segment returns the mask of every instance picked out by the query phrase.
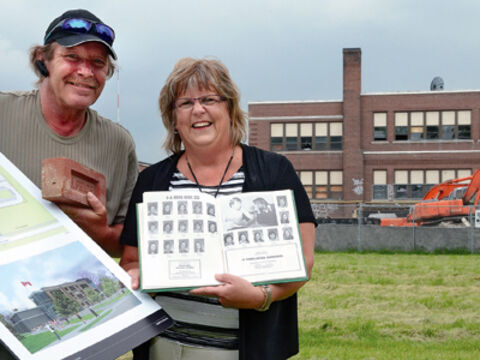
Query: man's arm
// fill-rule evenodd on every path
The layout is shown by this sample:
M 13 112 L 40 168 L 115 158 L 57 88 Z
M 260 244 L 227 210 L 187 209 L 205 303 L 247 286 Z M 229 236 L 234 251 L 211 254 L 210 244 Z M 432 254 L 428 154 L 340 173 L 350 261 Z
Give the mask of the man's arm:
M 89 192 L 87 195 L 87 199 L 90 205 L 90 208 L 84 208 L 71 205 L 59 204 L 59 206 L 67 215 L 109 254 L 113 257 L 118 257 L 122 255 L 123 247 L 119 242 L 120 235 L 123 228 L 123 224 L 114 224 L 109 226 L 107 222 L 107 212 L 105 207 L 93 193 Z

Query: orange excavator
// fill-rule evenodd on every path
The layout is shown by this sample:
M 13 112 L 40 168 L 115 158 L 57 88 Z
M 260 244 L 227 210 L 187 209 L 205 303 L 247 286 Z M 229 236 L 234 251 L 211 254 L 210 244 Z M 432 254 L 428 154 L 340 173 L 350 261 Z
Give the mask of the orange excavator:
M 475 210 L 478 205 L 480 197 L 480 168 L 470 176 L 444 182 L 435 186 L 428 191 L 421 202 L 414 205 L 407 217 L 395 218 L 384 218 L 379 222 L 383 226 L 422 226 L 435 224 L 444 221 L 458 221 L 464 217 L 468 217 Z

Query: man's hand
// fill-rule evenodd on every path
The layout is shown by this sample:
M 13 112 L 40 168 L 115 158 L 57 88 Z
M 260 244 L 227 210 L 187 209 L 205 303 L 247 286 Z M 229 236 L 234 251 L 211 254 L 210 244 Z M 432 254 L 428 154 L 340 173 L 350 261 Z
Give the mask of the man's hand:
M 89 192 L 87 194 L 87 198 L 90 208 L 86 208 L 72 205 L 63 204 L 59 204 L 60 208 L 81 228 L 107 252 L 112 256 L 117 257 L 121 255 L 122 251 L 122 247 L 119 242 L 120 235 L 123 228 L 123 224 L 117 224 L 110 226 L 107 223 L 107 212 L 105 207 L 97 197 L 93 193 Z
M 130 275 L 131 279 L 131 285 L 133 290 L 137 290 L 139 288 L 140 284 L 139 275 L 140 277 L 139 267 L 139 263 L 137 262 L 135 263 L 130 263 L 122 266 L 126 272 Z
M 120 261 L 120 265 L 131 277 L 131 285 L 133 290 L 139 289 L 140 282 L 139 275 L 140 277 L 139 267 L 139 263 L 138 248 L 133 246 L 125 245 L 123 251 L 122 257 Z

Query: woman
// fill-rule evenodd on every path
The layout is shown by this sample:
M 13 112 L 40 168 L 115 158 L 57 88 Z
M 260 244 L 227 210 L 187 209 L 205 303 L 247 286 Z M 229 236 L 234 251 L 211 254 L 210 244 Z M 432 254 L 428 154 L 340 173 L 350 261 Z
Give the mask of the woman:
M 228 195 L 243 192 L 290 189 L 294 191 L 306 264 L 309 276 L 313 265 L 314 233 L 314 218 L 308 198 L 291 164 L 285 157 L 242 144 L 246 126 L 244 114 L 240 108 L 239 92 L 224 64 L 216 60 L 184 58 L 177 63 L 161 91 L 159 102 L 163 121 L 168 133 L 164 147 L 174 155 L 145 169 L 140 175 L 131 200 L 121 239 L 125 246 L 121 264 L 132 275 L 132 287 L 138 288 L 139 272 L 135 207 L 141 201 L 144 191 L 173 191 L 187 187 L 216 196 Z M 241 278 L 230 274 L 217 274 L 216 279 L 223 285 L 195 289 L 186 294 L 161 294 L 155 298 L 178 323 L 155 340 L 150 351 L 157 358 L 173 359 L 176 352 L 198 359 L 284 359 L 298 353 L 297 305 L 296 292 L 305 283 L 297 282 L 256 286 Z M 191 316 L 185 314 L 184 309 L 190 310 Z M 201 316 L 209 312 L 208 320 Z

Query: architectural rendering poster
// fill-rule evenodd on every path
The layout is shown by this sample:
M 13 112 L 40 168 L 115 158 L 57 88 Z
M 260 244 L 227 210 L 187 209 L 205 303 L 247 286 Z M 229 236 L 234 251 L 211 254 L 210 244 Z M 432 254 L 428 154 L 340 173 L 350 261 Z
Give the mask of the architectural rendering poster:
M 147 295 L 131 290 L 129 276 L 55 205 L 42 199 L 40 191 L 0 153 L 0 279 L 0 339 L 4 346 L 18 359 L 93 359 L 114 358 L 163 331 L 172 323 L 170 317 Z

